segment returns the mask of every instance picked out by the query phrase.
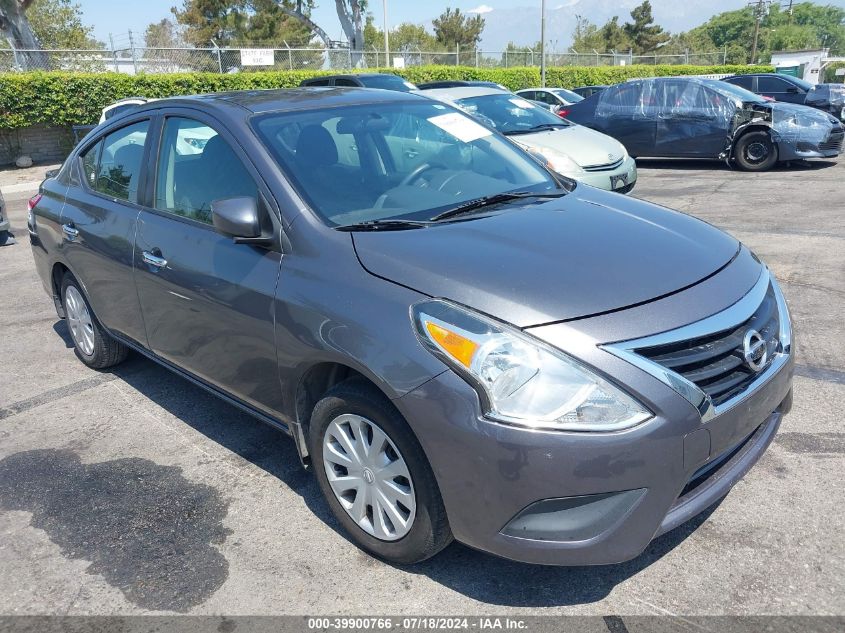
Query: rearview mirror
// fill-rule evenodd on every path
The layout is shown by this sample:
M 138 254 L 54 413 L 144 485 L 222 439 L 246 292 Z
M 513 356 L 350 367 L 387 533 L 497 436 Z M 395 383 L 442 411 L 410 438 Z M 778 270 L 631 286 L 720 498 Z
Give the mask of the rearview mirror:
M 237 243 L 266 244 L 273 240 L 262 234 L 258 205 L 256 199 L 252 197 L 235 197 L 216 200 L 211 203 L 212 221 L 217 232 L 230 237 Z

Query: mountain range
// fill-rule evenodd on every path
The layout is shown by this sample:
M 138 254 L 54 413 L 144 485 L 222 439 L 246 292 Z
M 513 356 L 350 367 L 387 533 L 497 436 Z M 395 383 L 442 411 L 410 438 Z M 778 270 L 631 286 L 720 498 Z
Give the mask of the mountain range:
M 621 24 L 629 20 L 631 10 L 643 0 L 546 0 L 546 40 L 550 47 L 560 52 L 566 51 L 572 40 L 571 35 L 579 15 L 600 26 L 614 16 L 619 16 Z M 540 1 L 527 5 L 481 12 L 487 23 L 482 36 L 481 49 L 489 51 L 503 50 L 511 41 L 518 45 L 532 45 L 540 40 Z M 656 22 L 672 33 L 685 31 L 699 25 L 718 13 L 742 8 L 747 3 L 742 0 L 712 0 L 708 2 L 675 0 L 652 0 L 653 14 Z M 845 0 L 829 0 L 823 3 L 845 8 Z

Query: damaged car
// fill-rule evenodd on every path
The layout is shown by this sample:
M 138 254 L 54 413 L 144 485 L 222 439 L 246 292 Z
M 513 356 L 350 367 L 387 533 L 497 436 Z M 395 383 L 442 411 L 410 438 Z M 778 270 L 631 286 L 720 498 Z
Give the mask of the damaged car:
M 776 163 L 804 159 L 837 157 L 842 151 L 845 129 L 836 118 L 824 112 L 801 105 L 768 101 L 752 92 L 725 82 L 687 77 L 668 77 L 636 80 L 619 84 L 567 108 L 562 116 L 616 138 L 625 146 L 630 155 L 639 157 L 706 158 L 726 160 L 748 171 L 763 171 L 772 168 Z

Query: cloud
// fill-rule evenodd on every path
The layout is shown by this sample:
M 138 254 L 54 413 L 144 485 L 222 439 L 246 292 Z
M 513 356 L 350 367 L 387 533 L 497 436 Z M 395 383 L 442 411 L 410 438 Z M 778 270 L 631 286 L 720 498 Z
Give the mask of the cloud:
M 491 13 L 494 9 L 488 5 L 482 4 L 474 8 L 467 10 L 466 13 L 481 14 Z

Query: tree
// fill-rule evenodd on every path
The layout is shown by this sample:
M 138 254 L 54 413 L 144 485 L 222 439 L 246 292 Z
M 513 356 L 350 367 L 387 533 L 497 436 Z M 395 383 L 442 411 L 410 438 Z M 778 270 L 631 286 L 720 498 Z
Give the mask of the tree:
M 158 22 L 149 24 L 145 32 L 144 39 L 146 48 L 176 48 L 183 47 L 185 43 L 177 26 L 172 20 L 165 18 Z
M 338 17 L 352 53 L 352 62 L 354 66 L 360 66 L 363 60 L 362 53 L 364 46 L 364 22 L 363 18 L 367 5 L 365 0 L 335 0 L 335 6 Z M 332 43 L 325 30 L 318 26 L 310 17 L 310 9 L 313 4 L 309 1 L 304 4 L 302 0 L 296 0 L 295 8 L 288 6 L 287 0 L 278 0 L 282 9 L 287 15 L 295 18 L 304 24 L 309 30 L 322 39 L 326 47 L 331 47 Z
M 604 38 L 598 27 L 586 18 L 580 15 L 576 15 L 576 25 L 572 35 L 572 49 L 581 52 L 590 52 L 594 51 L 603 52 L 607 49 Z
M 650 0 L 643 0 L 642 4 L 634 8 L 631 12 L 632 22 L 626 22 L 622 28 L 631 42 L 631 46 L 636 54 L 651 53 L 669 40 L 670 35 L 654 22 Z
M 480 40 L 485 24 L 484 18 L 479 15 L 470 17 L 463 14 L 457 9 L 446 8 L 448 9 L 432 22 L 437 41 L 451 50 L 457 47 L 467 51 L 476 49 Z
M 604 24 L 600 30 L 600 35 L 604 42 L 604 52 L 615 52 L 631 49 L 631 41 L 624 28 L 618 21 L 618 16 L 614 16 Z
M 284 5 L 274 0 L 184 0 L 182 8 L 172 10 L 179 24 L 185 27 L 184 37 L 192 44 L 199 46 L 207 46 L 213 41 L 220 46 L 242 43 L 279 45 L 285 42 L 292 47 L 308 45 L 312 37 L 312 30 L 300 20 L 289 15 Z M 162 38 L 166 41 L 170 35 L 163 21 L 154 26 L 153 36 Z M 310 3 L 305 7 L 310 11 Z
M 41 49 L 41 46 L 25 14 L 35 0 L 0 0 L 0 30 L 8 43 L 12 48 L 28 50 Z
M 97 41 L 92 35 L 93 28 L 83 23 L 80 4 L 72 4 L 70 0 L 36 0 L 26 13 L 30 25 L 42 47 L 49 49 L 98 49 L 103 47 L 102 43 Z

